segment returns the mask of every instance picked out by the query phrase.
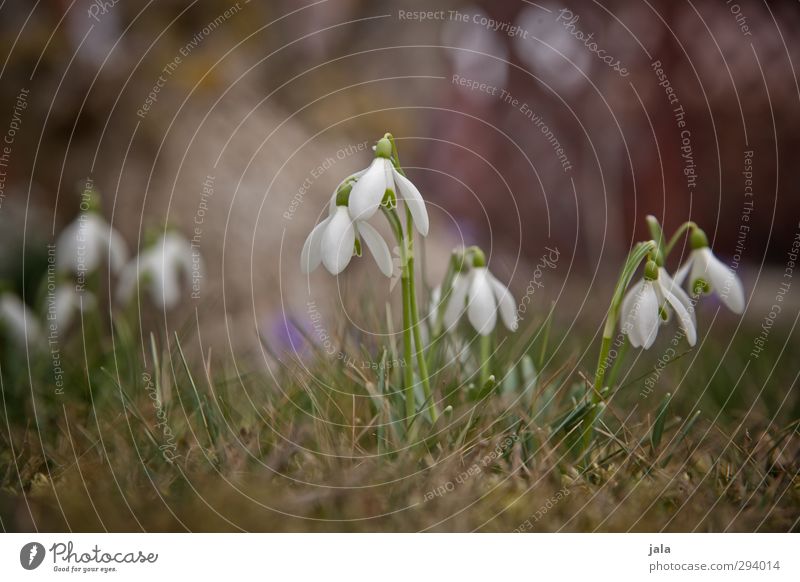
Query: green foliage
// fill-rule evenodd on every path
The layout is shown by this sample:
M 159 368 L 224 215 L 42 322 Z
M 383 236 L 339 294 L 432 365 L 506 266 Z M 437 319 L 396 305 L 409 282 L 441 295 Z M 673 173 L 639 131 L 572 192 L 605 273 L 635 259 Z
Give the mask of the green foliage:
M 61 342 L 66 388 L 57 394 L 48 351 L 31 351 L 28 359 L 4 351 L 0 519 L 7 530 L 43 529 L 182 530 L 515 530 L 558 490 L 571 492 L 533 526 L 538 530 L 720 530 L 789 530 L 800 515 L 797 470 L 798 403 L 791 392 L 793 377 L 781 363 L 796 361 L 798 347 L 774 333 L 775 348 L 739 379 L 738 357 L 745 347 L 735 342 L 728 351 L 712 344 L 664 366 L 652 395 L 642 397 L 642 389 L 658 355 L 647 353 L 623 370 L 598 405 L 587 398 L 592 371 L 577 358 L 583 345 L 560 336 L 558 320 L 539 321 L 492 346 L 491 382 L 480 385 L 480 348 L 468 329 L 442 335 L 427 355 L 436 404 L 444 412 L 432 423 L 424 391 L 416 390 L 416 420 L 407 428 L 403 371 L 392 345 L 364 345 L 350 337 L 338 338 L 353 356 L 348 360 L 329 357 L 308 338 L 310 356 L 303 361 L 272 353 L 271 373 L 207 359 L 186 334 L 139 336 L 130 320 L 118 314 L 110 321 L 90 311 Z M 590 410 L 595 410 L 595 437 L 588 452 L 578 447 L 582 421 Z M 774 370 L 765 393 L 762 372 Z M 757 402 L 755 412 L 743 405 Z

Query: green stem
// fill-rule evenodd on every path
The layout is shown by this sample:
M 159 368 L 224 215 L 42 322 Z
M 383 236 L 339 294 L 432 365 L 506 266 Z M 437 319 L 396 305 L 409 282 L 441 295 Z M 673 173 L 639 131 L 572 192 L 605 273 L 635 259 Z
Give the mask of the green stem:
M 687 221 L 680 226 L 673 235 L 670 239 L 666 246 L 664 250 L 664 262 L 667 258 L 679 240 L 682 235 L 691 229 L 697 228 L 697 224 L 692 221 Z
M 432 423 L 437 421 L 439 414 L 433 396 L 428 375 L 428 371 L 421 334 L 421 328 L 417 303 L 416 298 L 416 291 L 414 261 L 412 236 L 410 232 L 410 211 L 407 210 L 407 229 L 408 243 L 407 266 L 409 286 L 409 299 L 410 315 L 413 332 L 420 378 L 421 380 L 425 397 L 428 407 Z
M 405 267 L 401 279 L 402 288 L 403 310 L 403 339 L 405 356 L 404 377 L 405 388 L 406 420 L 409 428 L 413 422 L 416 412 L 416 407 L 414 389 L 413 366 L 413 349 L 412 345 L 410 307 L 409 282 Z
M 394 208 L 390 211 L 395 215 L 400 231 L 401 259 L 403 266 L 404 279 L 407 275 L 408 285 L 407 290 L 409 306 L 409 315 L 414 341 L 419 374 L 432 422 L 436 422 L 439 415 L 432 393 L 424 351 L 424 347 L 421 337 L 421 332 L 418 308 L 416 298 L 416 288 L 414 264 L 412 217 L 410 210 L 406 205 L 406 225 L 404 231 Z M 392 163 L 399 173 L 405 176 L 405 172 L 400 164 L 396 143 L 392 134 L 388 133 L 385 136 L 392 144 Z M 414 359 L 409 355 L 409 366 Z
M 597 416 L 598 405 L 602 399 L 602 392 L 607 366 L 607 360 L 617 322 L 619 309 L 630 281 L 643 259 L 658 249 L 656 241 L 648 241 L 636 245 L 627 258 L 616 284 L 614 292 L 605 323 L 591 397 L 592 406 L 587 413 L 584 422 L 582 435 L 583 451 L 587 450 L 592 440 L 594 424 Z
M 489 380 L 491 369 L 491 365 L 490 361 L 491 357 L 491 335 L 481 335 L 479 340 L 480 346 L 480 358 L 481 362 L 480 371 L 480 391 L 482 391 L 487 384 Z
M 618 373 L 629 345 L 629 342 L 626 335 L 617 354 L 615 361 L 607 378 L 606 384 L 611 387 L 615 384 Z
M 401 274 L 403 332 L 403 341 L 405 358 L 404 375 L 404 388 L 407 425 L 410 427 L 414 419 L 416 412 L 413 372 L 413 352 L 412 341 L 411 304 L 409 286 L 410 282 L 406 249 L 402 224 L 395 210 L 382 207 L 383 212 L 391 226 L 400 248 L 402 269 Z

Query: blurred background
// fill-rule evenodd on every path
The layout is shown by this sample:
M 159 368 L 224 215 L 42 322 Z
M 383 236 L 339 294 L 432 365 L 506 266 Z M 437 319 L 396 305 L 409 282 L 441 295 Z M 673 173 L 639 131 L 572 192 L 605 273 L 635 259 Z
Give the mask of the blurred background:
M 300 249 L 340 180 L 371 163 L 371 146 L 388 130 L 396 137 L 402 164 L 427 201 L 432 225 L 420 258 L 423 306 L 442 277 L 453 246 L 479 244 L 487 250 L 491 270 L 522 302 L 523 330 L 499 336 L 509 354 L 536 354 L 531 376 L 556 399 L 541 427 L 559 434 L 591 382 L 605 313 L 623 259 L 636 241 L 650 237 L 643 218 L 654 213 L 669 232 L 690 219 L 704 227 L 718 257 L 741 277 L 748 300 L 744 315 L 732 314 L 712 295 L 697 307 L 699 342 L 689 349 L 673 321 L 655 350 L 628 352 L 616 399 L 603 417 L 624 432 L 632 473 L 602 475 L 599 488 L 615 492 L 584 513 L 594 488 L 574 489 L 580 516 L 569 529 L 661 529 L 796 529 L 798 381 L 800 292 L 796 279 L 799 238 L 800 43 L 800 4 L 793 0 L 610 0 L 559 2 L 520 0 L 202 0 L 0 0 L 0 384 L 6 428 L 0 429 L 0 525 L 4 529 L 131 529 L 132 518 L 144 529 L 214 529 L 231 514 L 257 529 L 370 528 L 416 531 L 439 519 L 418 497 L 452 477 L 420 478 L 421 456 L 393 464 L 356 451 L 356 428 L 369 421 L 376 360 L 397 344 L 400 291 L 369 259 L 354 259 L 341 277 L 299 271 Z M 79 299 L 71 278 L 50 277 L 53 248 L 73 250 L 59 240 L 66 228 L 87 215 L 80 206 L 88 185 L 98 193 L 102 217 L 120 233 L 130 261 L 168 227 L 204 259 L 201 279 L 184 281 L 174 303 L 160 306 L 146 291 L 127 304 L 116 300 L 120 277 L 105 267 Z M 664 419 L 669 393 L 674 465 L 648 488 L 638 459 L 652 419 Z M 50 289 L 100 307 L 54 327 L 50 319 Z M 512 506 L 528 515 L 547 499 L 509 502 L 521 485 L 511 482 L 484 506 L 494 516 Z M 220 513 L 202 497 L 236 499 L 226 474 L 265 503 L 258 509 L 250 499 Z M 454 495 L 440 511 L 464 519 L 453 528 L 470 531 L 485 519 Z M 569 474 L 549 453 L 536 459 L 531 481 L 546 472 L 558 489 Z M 504 398 L 474 407 L 501 432 L 508 417 Z M 162 447 L 186 454 L 186 480 L 178 479 Z M 314 354 L 323 336 L 339 341 L 338 353 Z M 173 522 L 162 494 L 187 503 Z M 672 272 L 687 256 L 683 240 L 667 265 Z M 652 508 L 669 516 L 668 521 L 640 521 Z M 396 508 L 418 504 L 417 523 Z M 341 356 L 374 366 L 365 375 Z M 455 453 L 452 466 L 463 471 L 467 458 Z M 725 511 L 713 511 L 724 495 L 730 503 Z M 478 391 L 452 390 L 455 399 Z M 647 496 L 630 502 L 633 488 Z M 362 517 L 384 515 L 381 525 Z M 682 503 L 681 520 L 669 513 Z M 73 507 L 61 508 L 61 491 Z
M 643 217 L 652 212 L 670 229 L 691 218 L 705 227 L 718 254 L 755 290 L 751 305 L 770 306 L 798 228 L 798 168 L 794 163 L 800 132 L 800 94 L 794 64 L 800 61 L 795 35 L 800 19 L 796 1 L 652 2 L 403 1 L 327 0 L 313 2 L 41 0 L 35 3 L 9 0 L 0 8 L 0 133 L 14 132 L 4 158 L 0 203 L 2 276 L 22 292 L 22 247 L 27 244 L 26 285 L 35 288 L 46 246 L 77 214 L 80 190 L 89 176 L 101 194 L 104 215 L 135 249 L 149 229 L 173 225 L 190 238 L 200 223 L 198 243 L 207 264 L 202 306 L 207 325 L 238 320 L 245 335 L 269 329 L 275 313 L 305 312 L 307 283 L 295 267 L 300 248 L 339 179 L 369 163 L 368 147 L 388 129 L 397 136 L 404 165 L 429 202 L 434 225 L 426 276 L 435 285 L 446 251 L 462 241 L 491 248 L 493 269 L 521 295 L 546 247 L 558 249 L 562 261 L 552 270 L 549 297 L 580 305 L 611 286 L 621 260 L 634 241 L 647 236 Z M 321 277 L 313 285 L 318 298 L 336 292 L 335 283 Z M 374 277 L 374 267 L 364 260 L 352 269 Z M 757 321 L 765 315 L 761 307 L 748 310 Z M 568 276 L 582 285 L 562 286 Z

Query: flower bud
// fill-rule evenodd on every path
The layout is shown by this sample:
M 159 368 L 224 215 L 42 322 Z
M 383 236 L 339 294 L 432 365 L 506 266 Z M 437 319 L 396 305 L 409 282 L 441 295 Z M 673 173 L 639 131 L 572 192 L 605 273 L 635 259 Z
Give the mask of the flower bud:
M 697 227 L 692 230 L 690 237 L 690 245 L 693 250 L 698 249 L 705 248 L 709 246 L 708 239 L 704 231 L 698 227 Z
M 656 262 L 649 258 L 645 264 L 644 275 L 645 280 L 653 281 L 658 279 L 658 266 Z
M 375 156 L 383 158 L 390 159 L 392 155 L 392 146 L 391 142 L 386 136 L 377 141 L 375 152 Z
M 466 251 L 471 259 L 471 263 L 473 267 L 478 268 L 486 266 L 486 258 L 484 252 L 478 246 L 472 246 Z

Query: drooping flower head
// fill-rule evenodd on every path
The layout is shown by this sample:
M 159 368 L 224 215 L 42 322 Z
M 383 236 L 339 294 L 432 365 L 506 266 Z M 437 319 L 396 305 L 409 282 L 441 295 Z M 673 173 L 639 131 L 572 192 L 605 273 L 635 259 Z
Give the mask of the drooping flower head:
M 444 313 L 444 320 L 447 327 L 451 329 L 465 312 L 472 327 L 481 335 L 489 335 L 496 328 L 498 310 L 505 326 L 511 331 L 516 331 L 518 323 L 515 304 L 510 292 L 487 268 L 484 253 L 475 246 L 468 251 L 469 257 L 465 263 L 472 265 L 467 273 L 461 272 L 454 277 L 451 295 Z
M 36 315 L 17 295 L 7 288 L 4 283 L 0 282 L 0 338 L 8 341 L 10 345 L 21 348 L 28 344 L 33 344 L 41 339 L 43 334 L 39 320 Z
M 733 270 L 719 260 L 709 248 L 707 236 L 701 228 L 694 228 L 690 236 L 691 251 L 689 257 L 682 267 L 675 274 L 675 282 L 679 285 L 683 284 L 688 274 L 688 289 L 695 297 L 705 294 L 715 293 L 722 303 L 735 313 L 740 314 L 744 311 L 745 303 L 745 297 L 742 282 Z
M 677 315 L 679 325 L 684 332 L 690 345 L 694 346 L 696 342 L 696 326 L 693 307 L 688 297 L 669 276 L 664 268 L 658 266 L 656 261 L 648 260 L 645 266 L 644 277 L 630 288 L 623 300 L 620 313 L 620 325 L 622 333 L 627 334 L 632 347 L 649 349 L 655 341 L 660 325 L 669 321 L 673 312 Z
M 118 283 L 117 296 L 122 303 L 130 302 L 138 283 L 147 290 L 154 304 L 163 309 L 170 309 L 176 306 L 181 300 L 182 287 L 196 286 L 203 277 L 203 262 L 198 250 L 192 247 L 191 243 L 178 233 L 167 231 L 157 241 L 146 248 L 126 266 L 121 275 Z
M 363 221 L 371 218 L 385 200 L 399 200 L 404 202 L 411 214 L 415 227 L 421 235 L 426 236 L 429 230 L 429 220 L 424 200 L 416 186 L 397 169 L 392 159 L 392 143 L 387 137 L 383 137 L 377 143 L 375 150 L 375 158 L 371 164 L 358 179 L 353 187 L 349 204 L 350 214 L 354 219 Z
M 392 274 L 392 258 L 388 246 L 376 229 L 365 221 L 353 219 L 347 204 L 352 197 L 353 181 L 348 179 L 338 187 L 332 198 L 328 217 L 314 228 L 305 241 L 301 254 L 301 271 L 308 274 L 322 263 L 331 274 L 337 275 L 345 269 L 354 255 L 362 256 L 362 241 L 366 244 L 383 274 L 388 277 Z
M 63 229 L 57 241 L 56 252 L 56 267 L 61 272 L 70 272 L 76 275 L 92 273 L 101 266 L 101 261 L 108 257 L 112 271 L 117 272 L 123 267 L 128 256 L 127 247 L 123 238 L 101 215 L 98 194 L 93 191 L 88 194 L 89 200 L 82 203 L 81 212 L 75 220 Z

